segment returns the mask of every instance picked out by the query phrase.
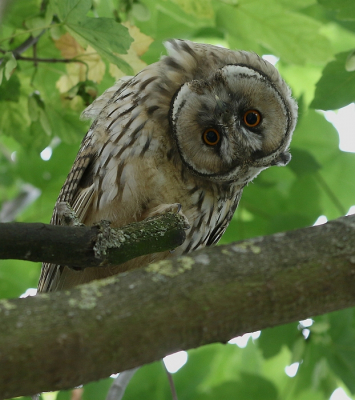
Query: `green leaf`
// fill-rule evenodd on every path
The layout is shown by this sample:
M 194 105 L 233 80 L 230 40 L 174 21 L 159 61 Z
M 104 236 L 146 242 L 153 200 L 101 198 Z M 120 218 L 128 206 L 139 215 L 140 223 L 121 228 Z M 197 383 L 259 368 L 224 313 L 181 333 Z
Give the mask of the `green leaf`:
M 151 16 L 150 20 L 146 21 L 137 21 L 137 25 L 144 33 L 154 37 L 156 41 L 150 46 L 148 53 L 148 57 L 144 56 L 145 60 L 151 63 L 157 61 L 164 50 L 162 44 L 162 42 L 170 38 L 181 38 L 188 37 L 192 39 L 191 33 L 196 31 L 196 30 L 208 27 L 213 27 L 215 24 L 213 18 L 201 18 L 201 14 L 198 19 L 195 15 L 188 14 L 180 7 L 172 1 L 158 0 L 147 0 L 143 2 L 149 9 Z
M 211 388 L 211 385 L 218 384 L 224 381 L 224 378 L 220 376 L 228 372 L 231 374 L 235 373 L 235 369 L 228 363 L 229 369 L 224 369 L 220 368 L 221 364 L 226 360 L 225 346 L 218 344 L 213 344 L 188 351 L 188 358 L 187 362 L 178 372 L 174 374 L 174 380 L 177 391 L 181 398 L 189 399 L 196 395 L 197 387 L 204 391 Z M 237 354 L 238 350 L 237 346 L 228 345 L 229 353 L 234 362 L 238 363 L 240 358 Z M 191 380 L 191 376 L 194 376 L 194 385 L 189 385 L 189 381 Z M 213 373 L 217 371 L 217 375 Z
M 292 159 L 289 165 L 289 167 L 297 176 L 301 177 L 305 175 L 314 173 L 320 169 L 321 169 L 321 165 L 317 161 L 312 154 L 307 151 L 308 150 L 298 149 L 292 146 Z
M 306 7 L 314 5 L 315 1 L 316 0 L 294 0 L 291 2 L 288 0 L 281 0 L 281 4 L 282 3 L 287 7 L 291 9 L 302 9 Z
M 325 347 L 316 343 L 316 339 L 310 335 L 310 339 L 306 341 L 305 348 L 303 355 L 303 359 L 299 366 L 296 376 L 293 379 L 295 393 L 298 394 L 301 400 L 304 392 L 311 389 L 322 391 L 325 399 L 329 399 L 332 392 L 336 387 L 334 377 L 325 358 Z
M 31 121 L 35 121 L 38 120 L 38 106 L 35 97 L 31 95 L 31 96 L 28 97 L 28 111 Z
M 355 4 L 353 0 L 318 0 L 319 3 L 325 7 L 329 9 L 337 11 L 337 16 L 339 19 L 346 20 L 355 20 Z
M 286 208 L 289 214 L 298 216 L 303 222 L 304 226 L 312 225 L 318 216 L 322 214 L 321 200 L 322 192 L 318 182 L 318 174 L 308 174 L 296 179 L 290 189 L 289 206 Z M 296 219 L 294 228 L 301 228 L 302 226 Z M 308 223 L 304 224 L 307 219 Z
M 134 375 L 126 389 L 123 400 L 135 400 L 139 399 L 150 400 L 165 400 L 171 398 L 171 394 L 167 377 L 161 362 L 160 361 L 141 367 Z
M 6 53 L 3 59 L 3 62 L 5 62 L 4 72 L 5 76 L 6 79 L 9 80 L 11 76 L 13 71 L 16 67 L 17 66 L 17 62 L 13 54 L 14 53 L 8 52 L 10 53 Z
M 55 400 L 71 400 L 72 396 L 72 390 L 60 390 L 57 395 Z
M 261 334 L 257 341 L 257 345 L 262 351 L 263 357 L 267 359 L 273 357 L 279 353 L 285 344 L 291 351 L 298 338 L 303 337 L 301 333 L 298 329 L 298 323 L 291 323 L 285 325 L 273 328 L 264 329 Z
M 67 22 L 69 21 L 73 22 L 78 21 L 84 18 L 90 9 L 92 5 L 92 0 L 51 0 L 51 5 L 54 11 L 63 22 Z
M 127 28 L 112 19 L 106 18 L 88 18 L 88 17 L 76 23 L 69 22 L 66 24 L 69 31 L 76 35 L 78 35 L 93 47 L 105 58 L 116 65 L 127 74 L 132 74 L 133 72 L 132 68 L 122 59 L 112 53 L 120 53 L 126 54 L 133 40 L 130 36 Z
M 14 74 L 10 80 L 6 81 L 4 81 L 2 85 L 0 87 L 0 101 L 5 101 L 18 102 L 20 98 L 20 93 L 21 83 L 17 75 L 18 74 Z
M 214 16 L 214 12 L 213 8 L 211 4 L 211 0 L 193 0 L 195 1 L 187 0 L 172 0 L 177 4 L 188 14 L 194 15 L 195 17 L 202 18 L 213 18 Z
M 26 27 L 30 30 L 37 31 L 38 34 L 42 28 L 43 29 L 44 29 L 49 27 L 52 21 L 53 17 L 53 13 L 51 8 L 47 7 L 45 14 L 41 13 L 41 15 L 37 16 L 27 19 L 25 23 Z
M 237 399 L 242 400 L 258 399 L 269 400 L 274 400 L 278 399 L 278 391 L 274 384 L 268 380 L 255 374 L 241 373 L 240 376 L 240 380 L 224 382 L 206 393 L 201 394 L 187 399 L 191 400 L 216 400 L 214 399 L 233 400 Z
M 325 119 L 325 117 L 319 112 L 310 109 L 299 122 L 294 133 L 291 145 L 291 153 L 293 153 L 293 148 L 296 148 L 295 158 L 300 154 L 297 150 L 303 150 L 308 152 L 315 161 L 317 163 L 323 167 L 325 165 L 333 158 L 336 153 L 341 153 L 339 149 L 339 137 L 337 132 L 333 125 Z
M 79 144 L 87 131 L 88 123 L 80 120 L 78 114 L 72 110 L 68 109 L 61 110 L 61 109 L 57 107 L 57 103 L 52 104 L 54 105 L 48 104 L 46 108 L 46 113 L 50 124 L 52 128 L 52 132 L 67 144 Z
M 143 57 L 148 64 L 157 61 L 164 52 L 162 42 L 168 38 L 177 37 L 257 51 L 261 54 L 273 53 L 281 58 L 278 64 L 279 70 L 297 97 L 304 97 L 303 110 L 291 145 L 292 161 L 286 168 L 273 167 L 265 171 L 251 184 L 246 187 L 239 207 L 223 239 L 229 241 L 312 224 L 320 214 L 335 218 L 353 204 L 355 196 L 355 154 L 341 152 L 338 147 L 339 138 L 335 129 L 321 114 L 307 108 L 314 96 L 314 88 L 329 58 L 334 54 L 346 51 L 339 65 L 340 76 L 352 69 L 355 23 L 335 21 L 335 14 L 340 18 L 353 17 L 354 0 L 293 0 L 173 0 L 115 1 L 109 0 L 51 0 L 44 19 L 40 0 L 17 0 L 10 3 L 1 25 L 1 48 L 9 54 L 29 37 L 28 28 L 35 29 L 35 36 L 50 20 L 54 11 L 59 21 L 49 30 L 56 40 L 67 29 L 79 42 L 93 46 L 105 60 L 129 68 L 118 56 L 128 50 L 131 41 L 127 32 L 111 19 L 108 23 L 103 17 L 129 21 L 156 40 Z M 250 339 L 245 349 L 232 345 L 215 344 L 190 351 L 187 364 L 173 375 L 179 398 L 189 400 L 238 398 L 252 400 L 276 398 L 291 400 L 327 400 L 335 388 L 347 384 L 351 389 L 354 372 L 354 319 L 351 311 L 315 318 L 309 338 L 305 341 L 296 324 L 263 331 L 256 345 Z M 48 222 L 60 189 L 75 158 L 80 143 L 89 125 L 79 121 L 80 105 L 74 110 L 68 107 L 75 106 L 60 95 L 54 84 L 67 68 L 64 63 L 35 63 L 18 60 L 18 67 L 9 80 L 4 79 L 0 88 L 0 203 L 16 198 L 22 183 L 30 183 L 42 191 L 42 195 L 18 216 L 18 220 Z M 124 399 L 167 400 L 171 395 L 166 375 L 160 362 L 142 367 L 129 384 Z M 0 261 L 0 296 L 13 297 L 36 285 L 40 266 L 16 261 Z M 344 105 L 353 100 L 354 87 L 333 72 L 326 76 L 327 88 L 319 99 Z M 48 32 L 41 37 L 36 47 L 37 57 L 59 59 L 61 55 Z M 104 399 L 111 379 L 85 385 L 84 398 Z M 290 379 L 284 372 L 285 366 L 301 357 L 303 361 L 296 376 Z M 40 151 L 51 142 L 53 146 L 53 156 L 47 161 L 41 160 Z M 87 102 L 91 101 L 87 91 L 89 83 L 85 82 L 74 89 Z M 99 87 L 100 92 L 113 84 L 113 79 L 107 71 Z M 71 399 L 70 391 L 61 391 L 56 399 Z M 10 57 L 0 65 L 0 78 Z M 32 58 L 32 48 L 22 54 Z M 58 136 L 61 142 L 54 142 L 49 135 Z M 10 62 L 6 78 L 10 76 L 12 67 Z
M 273 383 L 266 379 L 262 377 L 255 374 L 250 373 L 242 372 L 238 384 L 240 395 L 234 396 L 233 398 L 238 398 L 247 400 L 261 398 L 259 399 L 267 400 L 278 399 L 278 392 L 276 388 Z
M 39 120 L 42 127 L 45 133 L 49 136 L 51 136 L 52 132 L 52 129 L 46 113 L 43 109 L 39 109 Z
M 82 400 L 105 400 L 107 393 L 113 382 L 113 378 L 108 378 L 99 381 L 90 383 L 85 385 L 84 388 L 84 392 L 82 396 Z
M 337 132 L 333 125 L 326 120 L 322 114 L 313 110 L 309 110 L 307 114 L 302 118 L 296 129 L 292 143 L 292 146 L 308 151 L 323 168 L 317 171 L 315 177 L 317 184 L 321 190 L 321 197 L 320 202 L 322 209 L 322 214 L 326 215 L 329 220 L 345 214 L 354 203 L 355 183 L 353 179 L 353 172 L 355 169 L 355 153 L 342 152 L 339 148 L 339 137 Z
M 254 43 L 256 43 L 266 49 L 273 54 L 291 63 L 302 64 L 314 62 L 320 62 L 326 60 L 330 57 L 328 40 L 320 33 L 321 24 L 310 18 L 304 15 L 288 9 L 277 1 L 273 0 L 267 0 L 262 2 L 258 2 L 257 9 L 255 3 L 247 0 L 240 0 L 236 6 L 222 4 L 218 11 L 216 21 L 217 26 L 227 31 L 233 46 L 240 48 L 239 41 L 254 45 L 247 50 L 258 50 Z
M 311 108 L 327 110 L 337 109 L 343 107 L 352 102 L 355 101 L 355 71 L 348 72 L 345 67 L 349 52 L 344 52 L 336 55 L 335 60 L 327 64 L 323 71 L 321 79 L 317 82 L 316 87 L 315 96 L 310 106 Z
M 25 292 L 29 287 L 33 288 L 37 287 L 38 279 L 40 272 L 40 264 L 17 260 L 0 260 L 0 298 L 14 298 L 19 296 Z
M 37 92 L 32 92 L 28 97 L 28 113 L 31 120 L 33 122 L 38 120 L 41 114 L 41 110 L 43 113 L 45 106 L 45 105 L 39 93 Z
M 49 138 L 47 133 L 44 129 L 42 124 L 40 118 L 37 120 L 32 122 L 29 128 L 21 138 L 21 144 L 29 149 L 32 149 L 36 151 L 41 152 L 44 148 L 48 146 L 50 142 L 50 138 Z M 41 115 L 39 110 L 39 116 Z
M 28 127 L 30 123 L 28 115 L 26 111 L 27 102 L 28 101 L 21 97 L 18 103 L 12 102 L 0 102 L 0 133 L 13 137 L 20 142 Z M 22 109 L 20 114 L 19 109 Z
M 245 349 L 242 349 L 235 345 L 231 344 L 222 345 L 220 344 L 214 344 L 188 351 L 188 361 L 174 376 L 175 385 L 180 398 L 189 399 L 196 399 L 198 393 L 209 393 L 213 388 L 226 382 L 238 379 L 241 372 L 253 374 L 261 372 L 261 367 L 262 359 L 257 347 L 250 339 Z M 192 375 L 194 378 L 194 385 L 190 384 Z
M 348 55 L 347 59 L 346 60 L 345 67 L 346 71 L 351 72 L 355 71 L 355 50 L 352 50 Z
M 331 367 L 347 386 L 351 393 L 355 395 L 355 383 L 354 379 L 355 373 L 355 338 L 354 315 L 354 308 L 343 310 L 329 314 L 329 319 L 331 326 L 329 333 L 332 340 L 332 345 L 327 347 L 327 359 Z
M 132 14 L 137 20 L 142 21 L 146 21 L 150 19 L 151 15 L 149 9 L 144 4 L 140 3 L 133 3 L 132 6 Z
M 23 29 L 23 21 L 30 17 L 38 14 L 38 0 L 17 0 L 13 1 L 7 3 L 8 8 L 4 14 L 4 20 L 2 24 L 10 26 L 14 28 Z

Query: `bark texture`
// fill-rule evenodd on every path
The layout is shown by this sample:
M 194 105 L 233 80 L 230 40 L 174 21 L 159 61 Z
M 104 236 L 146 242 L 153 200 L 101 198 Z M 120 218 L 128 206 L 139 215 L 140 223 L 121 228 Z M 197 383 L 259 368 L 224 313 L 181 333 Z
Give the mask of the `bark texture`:
M 174 259 L 153 264 L 142 269 L 126 272 L 114 277 L 80 286 L 72 290 L 36 296 L 31 298 L 4 300 L 0 302 L 1 331 L 0 336 L 0 399 L 52 390 L 66 389 L 159 359 L 170 353 L 215 342 L 226 342 L 231 338 L 244 333 L 294 321 L 355 305 L 355 216 L 349 216 L 322 225 L 207 249 Z

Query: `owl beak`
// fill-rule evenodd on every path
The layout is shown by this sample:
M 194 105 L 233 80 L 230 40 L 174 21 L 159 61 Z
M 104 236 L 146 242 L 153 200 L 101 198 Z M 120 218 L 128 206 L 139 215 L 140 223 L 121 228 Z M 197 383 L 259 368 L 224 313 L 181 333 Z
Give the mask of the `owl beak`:
M 280 166 L 284 166 L 288 164 L 290 162 L 291 158 L 291 154 L 287 151 L 286 151 L 282 153 L 272 162 L 272 165 Z

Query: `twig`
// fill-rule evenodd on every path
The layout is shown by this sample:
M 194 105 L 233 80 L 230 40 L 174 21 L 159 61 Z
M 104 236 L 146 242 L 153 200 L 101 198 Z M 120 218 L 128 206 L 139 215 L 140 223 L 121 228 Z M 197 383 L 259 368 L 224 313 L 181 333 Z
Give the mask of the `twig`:
M 38 64 L 37 49 L 37 44 L 36 42 L 33 46 L 33 58 L 35 59 L 34 64 L 35 68 L 37 68 Z
M 139 368 L 139 367 L 124 371 L 120 373 L 119 374 L 113 382 L 111 386 L 107 395 L 106 400 L 121 400 L 129 383 L 133 376 Z
M 39 38 L 45 33 L 45 30 L 42 30 L 40 34 L 34 37 L 35 36 L 31 36 L 24 42 L 12 51 L 13 54 L 16 59 L 18 59 L 18 56 L 22 53 L 26 51 L 27 49 L 31 47 L 38 42 Z
M 333 204 L 341 215 L 346 215 L 347 211 L 343 206 L 340 201 L 339 199 L 327 183 L 319 172 L 317 172 L 317 176 L 318 182 L 322 188 L 328 196 Z
M 20 54 L 24 52 L 28 49 L 36 44 L 41 36 L 44 34 L 45 30 L 42 30 L 40 34 L 37 36 L 31 36 L 16 48 L 13 50 L 6 51 L 1 49 L 0 52 L 4 54 L 11 51 L 15 59 L 21 59 L 21 58 Z M 0 66 L 3 60 L 4 59 L 0 59 Z
M 86 63 L 84 61 L 76 59 L 64 59 L 46 58 L 26 57 L 20 56 L 14 57 L 18 60 L 25 61 L 32 61 L 36 63 L 38 62 L 51 63 L 69 63 L 74 62 L 81 63 L 86 65 Z
M 162 362 L 167 375 L 170 388 L 172 396 L 172 400 L 178 400 L 177 394 L 174 382 L 172 375 L 167 369 L 165 364 L 163 360 Z

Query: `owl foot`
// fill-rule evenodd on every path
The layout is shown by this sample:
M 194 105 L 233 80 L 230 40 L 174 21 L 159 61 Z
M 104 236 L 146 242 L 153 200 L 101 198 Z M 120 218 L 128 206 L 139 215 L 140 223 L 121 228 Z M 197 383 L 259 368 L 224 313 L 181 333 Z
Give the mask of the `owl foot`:
M 149 218 L 154 217 L 165 214 L 169 212 L 175 213 L 178 214 L 183 217 L 185 224 L 185 229 L 189 229 L 190 227 L 189 221 L 182 211 L 182 207 L 180 203 L 175 203 L 171 204 L 162 204 L 153 208 L 146 213 L 145 215 L 144 213 L 144 218 Z
M 190 225 L 188 220 L 186 216 L 184 215 L 182 211 L 182 207 L 180 203 L 174 203 L 172 204 L 162 204 L 156 207 L 155 207 L 145 214 L 145 218 L 150 218 L 165 214 L 169 212 L 175 213 L 180 215 L 183 218 L 184 222 L 184 228 L 185 230 L 190 229 Z M 173 249 L 168 252 L 172 253 L 176 250 L 174 249 Z
M 76 213 L 71 207 L 68 202 L 58 202 L 55 207 L 55 211 L 57 212 L 61 225 L 70 226 L 85 226 L 79 220 Z

